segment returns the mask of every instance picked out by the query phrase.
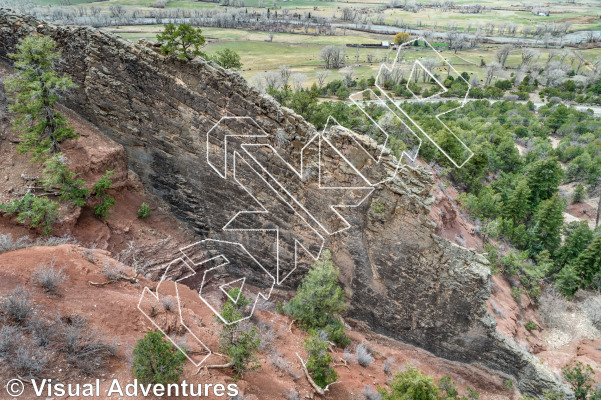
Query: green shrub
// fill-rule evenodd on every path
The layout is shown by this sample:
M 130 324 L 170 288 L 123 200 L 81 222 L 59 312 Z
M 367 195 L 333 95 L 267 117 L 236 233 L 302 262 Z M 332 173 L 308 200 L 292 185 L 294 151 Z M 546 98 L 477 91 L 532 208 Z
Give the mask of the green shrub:
M 332 356 L 327 351 L 329 345 L 327 341 L 321 339 L 317 333 L 313 333 L 310 337 L 305 340 L 304 348 L 309 355 L 306 363 L 306 367 L 317 385 L 323 388 L 331 383 L 335 382 L 338 377 L 337 373 L 330 365 L 333 361 Z
M 344 324 L 341 319 L 337 318 L 332 318 L 324 328 L 323 330 L 327 335 L 329 340 L 335 343 L 338 347 L 343 348 L 347 347 L 351 345 L 351 341 L 346 334 L 344 330 Z
M 510 291 L 512 297 L 517 304 L 521 306 L 521 297 L 522 291 L 520 288 L 516 287 L 512 287 Z
M 445 376 L 441 378 L 440 378 L 438 382 L 438 387 L 440 391 L 444 391 L 446 395 L 445 398 L 456 399 L 459 393 L 458 392 L 455 382 L 449 376 Z
M 574 393 L 576 400 L 586 400 L 589 392 L 592 388 L 594 381 L 594 372 L 590 365 L 584 366 L 581 362 L 577 361 L 570 364 L 562 368 L 562 375 L 569 383 Z
M 137 212 L 139 217 L 142 218 L 146 218 L 150 216 L 151 214 L 151 210 L 148 204 L 144 202 L 143 202 Z
M 241 326 L 239 321 L 243 316 L 245 308 L 250 304 L 251 300 L 243 295 L 238 288 L 233 288 L 228 291 L 228 297 L 226 302 L 222 308 L 221 316 L 227 323 L 217 317 L 217 321 L 223 325 L 220 335 L 220 351 L 227 355 L 232 366 L 236 372 L 238 377 L 249 371 L 260 368 L 259 360 L 257 355 L 261 342 L 257 328 L 253 326 L 249 328 Z M 231 300 L 237 298 L 237 303 Z
M 346 100 L 350 96 L 350 92 L 347 86 L 342 86 L 337 90 L 336 95 L 337 97 L 342 100 Z
M 440 390 L 435 384 L 432 377 L 422 374 L 422 372 L 413 367 L 408 366 L 407 370 L 395 374 L 390 384 L 390 392 L 383 388 L 379 387 L 378 390 L 382 396 L 382 400 L 440 400 Z
M 576 272 L 582 280 L 581 286 L 585 288 L 589 285 L 593 285 L 601 276 L 601 234 L 594 236 L 592 241 L 581 253 L 573 263 Z
M 376 201 L 372 201 L 371 205 L 371 209 L 376 213 L 380 214 L 384 212 L 386 209 L 386 208 L 383 202 L 379 200 L 374 200 Z
M 344 333 L 342 324 L 339 320 L 338 314 L 343 311 L 345 307 L 343 290 L 338 286 L 339 271 L 332 263 L 330 251 L 324 251 L 322 259 L 313 263 L 308 273 L 303 279 L 297 291 L 297 295 L 284 305 L 284 311 L 297 320 L 302 328 L 320 330 L 325 329 L 326 333 L 335 335 L 329 339 L 340 345 L 349 342 Z M 333 327 L 325 328 L 329 325 Z
M 109 171 L 106 171 L 104 176 L 93 186 L 93 191 L 94 195 L 98 200 L 98 204 L 94 208 L 94 212 L 95 216 L 105 219 L 107 218 L 107 214 L 109 209 L 115 205 L 115 199 L 107 194 L 111 186 L 112 182 L 109 178 L 114 173 L 114 169 Z
M 228 69 L 239 69 L 243 67 L 240 61 L 240 56 L 234 51 L 228 48 L 226 48 L 217 52 L 215 56 L 213 56 L 212 60 L 222 67 Z
M 136 379 L 145 384 L 162 384 L 177 383 L 180 379 L 183 372 L 183 367 L 186 361 L 186 355 L 166 340 L 161 332 L 155 331 L 151 331 L 138 341 L 133 351 L 133 372 Z
M 538 325 L 534 322 L 531 319 L 524 324 L 524 327 L 529 331 L 539 330 L 538 329 Z
M 16 221 L 21 224 L 27 225 L 31 228 L 36 228 L 41 227 L 43 235 L 52 233 L 52 225 L 58 217 L 57 207 L 58 203 L 51 200 L 46 197 L 35 197 L 32 193 L 28 193 L 20 200 L 14 200 L 10 203 L 0 205 L 0 209 L 8 215 L 17 214 Z
M 282 304 L 280 300 L 276 301 L 276 312 L 283 315 L 284 314 L 285 314 L 284 306 Z
M 581 283 L 581 279 L 578 274 L 574 267 L 570 265 L 565 265 L 554 277 L 555 282 L 558 289 L 565 297 L 571 298 L 578 289 Z
M 69 169 L 66 159 L 62 153 L 58 153 L 44 160 L 43 178 L 42 182 L 47 191 L 57 187 L 60 192 L 60 199 L 71 202 L 74 206 L 82 207 L 86 204 L 86 200 L 89 195 L 89 190 L 84 188 L 85 182 L 81 179 L 77 179 L 78 174 Z

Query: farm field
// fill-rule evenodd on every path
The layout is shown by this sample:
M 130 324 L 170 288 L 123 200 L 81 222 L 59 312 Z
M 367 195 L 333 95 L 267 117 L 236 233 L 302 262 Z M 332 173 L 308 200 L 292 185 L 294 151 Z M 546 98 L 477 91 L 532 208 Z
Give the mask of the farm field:
M 315 81 L 316 72 L 322 67 L 323 62 L 318 54 L 324 46 L 331 45 L 344 46 L 348 44 L 376 44 L 394 39 L 389 35 L 383 35 L 358 32 L 344 36 L 321 36 L 301 34 L 275 33 L 271 42 L 266 32 L 204 27 L 202 29 L 208 43 L 203 50 L 210 55 L 227 48 L 231 49 L 240 55 L 243 66 L 240 73 L 251 82 L 258 73 L 277 70 L 282 65 L 288 65 L 292 71 L 307 75 L 306 87 L 310 87 Z M 482 63 L 487 64 L 493 62 L 495 58 L 494 52 L 499 49 L 501 45 L 487 45 L 480 48 L 454 52 L 446 49 L 444 43 L 439 43 L 438 50 L 440 54 L 459 70 L 476 76 L 482 80 L 486 71 L 480 67 Z M 354 65 L 355 76 L 359 79 L 377 75 L 383 57 L 388 53 L 388 61 L 392 62 L 396 54 L 395 50 L 364 48 L 359 48 L 359 62 L 356 61 L 357 53 L 356 48 L 346 47 L 347 64 Z M 109 27 L 104 29 L 136 42 L 143 38 L 154 41 L 163 28 L 160 24 L 147 26 L 129 26 Z M 433 56 L 430 51 L 419 45 L 419 47 L 407 47 L 409 56 L 416 59 Z M 509 71 L 518 67 L 521 61 L 520 49 L 516 49 L 508 56 L 506 64 Z M 591 60 L 601 55 L 601 49 L 580 50 L 583 57 Z M 541 60 L 548 58 L 550 53 L 556 53 L 558 49 L 539 49 Z M 341 79 L 340 72 L 333 70 L 327 79 Z M 366 61 L 369 53 L 374 59 L 371 63 Z

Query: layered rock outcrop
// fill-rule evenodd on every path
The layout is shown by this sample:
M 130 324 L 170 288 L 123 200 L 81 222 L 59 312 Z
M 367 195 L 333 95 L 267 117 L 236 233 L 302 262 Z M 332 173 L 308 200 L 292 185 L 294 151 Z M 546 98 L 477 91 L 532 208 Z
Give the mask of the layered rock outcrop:
M 0 9 L 0 59 L 10 62 L 6 54 L 14 52 L 19 40 L 30 34 L 50 35 L 62 50 L 61 67 L 79 86 L 64 103 L 97 126 L 104 134 L 124 146 L 131 166 L 149 191 L 167 201 L 173 214 L 203 238 L 241 241 L 276 274 L 272 234 L 245 230 L 251 228 L 280 229 L 282 279 L 282 287 L 293 289 L 306 269 L 306 261 L 293 270 L 297 241 L 303 243 L 309 252 L 319 250 L 321 234 L 341 271 L 341 279 L 349 302 L 348 317 L 367 323 L 372 330 L 420 346 L 448 359 L 479 363 L 515 378 L 522 393 L 539 394 L 544 390 L 562 386 L 556 376 L 535 358 L 496 331 L 493 318 L 487 313 L 486 300 L 490 295 L 490 274 L 485 258 L 436 236 L 428 215 L 432 177 L 419 169 L 403 168 L 395 179 L 379 186 L 368 200 L 343 212 L 351 228 L 342 231 L 345 222 L 330 209 L 330 204 L 350 204 L 359 195 L 353 190 L 320 190 L 315 177 L 319 162 L 326 162 L 328 179 L 352 187 L 358 176 L 334 153 L 319 161 L 314 128 L 300 117 L 249 86 L 240 76 L 201 59 L 184 62 L 157 54 L 150 45 L 137 44 L 91 28 L 55 26 Z M 374 152 L 379 152 L 377 145 L 344 129 L 331 129 L 331 139 L 355 165 L 367 165 L 373 176 L 386 177 L 394 172 L 393 157 L 387 156 L 375 167 L 356 147 L 357 140 Z M 231 262 L 227 269 L 231 275 L 256 277 L 254 284 L 262 284 L 244 254 L 229 254 L 226 247 L 219 249 Z M 279 193 L 289 193 L 323 224 L 321 231 L 309 218 L 299 219 L 299 207 L 286 207 L 291 203 L 275 194 L 257 177 L 284 185 Z M 223 227 L 238 211 L 261 210 L 257 200 L 270 211 L 258 220 L 239 220 L 240 230 L 223 232 Z M 223 117 L 251 117 L 256 126 L 245 120 L 226 119 L 221 133 L 207 140 L 207 134 Z M 300 177 L 281 163 L 285 161 L 298 170 L 304 147 L 308 154 L 308 166 Z M 252 151 L 257 163 L 267 167 L 261 172 L 252 167 L 243 143 L 256 143 Z M 222 178 L 215 167 L 218 163 L 230 175 Z M 236 164 L 239 180 L 230 178 Z M 247 135 L 243 140 L 227 135 Z M 323 233 L 342 230 L 333 236 Z M 276 204 L 267 208 L 269 200 Z

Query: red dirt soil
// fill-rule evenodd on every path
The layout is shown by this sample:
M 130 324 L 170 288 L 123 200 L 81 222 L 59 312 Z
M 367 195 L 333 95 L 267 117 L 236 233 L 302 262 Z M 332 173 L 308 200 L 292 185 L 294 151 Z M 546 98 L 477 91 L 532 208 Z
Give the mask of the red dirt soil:
M 134 381 L 128 359 L 134 345 L 146 332 L 155 328 L 137 308 L 144 287 L 155 288 L 157 283 L 141 278 L 139 285 L 123 281 L 102 286 L 93 286 L 89 282 L 107 282 L 101 271 L 104 263 L 116 264 L 106 251 L 95 250 L 93 259 L 81 246 L 68 245 L 32 247 L 0 254 L 0 295 L 4 296 L 19 285 L 32 290 L 36 312 L 86 316 L 92 327 L 103 333 L 105 338 L 115 340 L 118 350 L 118 358 L 110 363 L 106 370 L 91 378 L 69 376 L 67 364 L 49 372 L 47 377 L 64 382 L 85 383 L 99 377 L 103 383 L 117 377 L 122 385 Z M 360 323 L 349 321 L 357 328 L 347 332 L 355 344 L 366 343 L 374 354 L 375 362 L 364 368 L 353 362 L 344 365 L 342 349 L 335 349 L 336 371 L 340 374 L 339 383 L 333 385 L 325 397 L 340 400 L 363 399 L 362 391 L 366 385 L 385 386 L 389 375 L 383 371 L 387 358 L 394 357 L 393 370 L 404 369 L 406 364 L 412 365 L 437 378 L 448 375 L 458 382 L 459 388 L 472 387 L 479 391 L 482 399 L 514 398 L 503 387 L 503 377 L 475 364 L 464 364 L 435 357 L 426 351 L 362 330 Z M 273 343 L 260 353 L 261 368 L 245 375 L 237 384 L 247 397 L 264 400 L 283 399 L 285 390 L 295 388 L 304 396 L 313 397 L 313 391 L 302 373 L 296 353 L 306 358 L 302 345 L 307 334 L 296 327 L 288 317 L 266 311 L 257 311 L 255 319 L 273 328 Z M 219 326 L 209 309 L 199 299 L 197 293 L 182 285 L 177 284 L 183 307 L 184 319 L 195 334 L 208 344 L 217 346 Z M 63 267 L 68 279 L 60 288 L 58 296 L 48 294 L 33 284 L 31 277 L 38 265 L 48 263 L 53 257 L 56 266 Z M 197 370 L 191 363 L 187 363 L 183 379 L 190 383 L 233 383 L 233 372 L 229 369 L 203 369 L 195 376 Z M 154 319 L 168 335 L 183 331 L 176 310 L 167 311 L 158 306 Z M 286 360 L 296 377 L 275 367 L 269 360 L 277 353 Z M 206 362 L 221 364 L 224 360 L 215 354 Z M 23 399 L 34 399 L 32 387 L 28 386 Z M 173 287 L 160 292 L 164 295 L 175 294 Z M 2 376 L 10 380 L 10 372 L 2 370 Z M 131 276 L 134 272 L 129 268 L 126 273 Z

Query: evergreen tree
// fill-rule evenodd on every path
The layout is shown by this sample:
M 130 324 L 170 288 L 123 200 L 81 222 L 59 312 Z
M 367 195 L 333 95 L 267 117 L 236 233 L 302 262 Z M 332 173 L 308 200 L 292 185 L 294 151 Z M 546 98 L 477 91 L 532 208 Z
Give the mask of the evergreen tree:
M 219 65 L 224 68 L 229 69 L 239 69 L 243 67 L 240 61 L 240 56 L 234 51 L 228 48 L 222 50 L 217 52 L 217 53 L 212 59 Z
M 205 56 L 201 49 L 205 43 L 205 39 L 200 28 L 194 28 L 188 24 L 183 24 L 177 25 L 169 23 L 164 26 L 164 32 L 157 34 L 157 40 L 164 43 L 161 47 L 162 52 L 169 55 L 174 55 L 183 60 L 191 59 L 195 56 Z
M 109 190 L 113 181 L 108 178 L 114 173 L 114 169 L 109 171 L 106 171 L 104 176 L 93 186 L 93 192 L 99 203 L 94 207 L 94 214 L 98 217 L 105 219 L 107 218 L 107 214 L 109 209 L 115 205 L 115 199 L 108 194 L 108 190 Z
M 453 166 L 451 160 L 459 165 L 463 163 L 465 159 L 464 150 L 457 138 L 453 136 L 453 134 L 446 130 L 438 131 L 437 138 L 438 138 L 437 142 L 441 149 L 447 154 L 448 158 L 443 154 L 439 155 L 439 161 L 442 165 L 449 166 Z
M 534 228 L 535 234 L 532 238 L 533 249 L 536 253 L 546 248 L 553 255 L 561 243 L 561 231 L 563 224 L 563 212 L 565 205 L 564 201 L 556 193 L 553 197 L 540 203 L 534 216 Z
M 590 365 L 584 366 L 579 360 L 562 368 L 562 375 L 567 380 L 574 391 L 574 393 L 576 400 L 586 400 L 595 382 L 594 379 L 594 372 Z
M 584 286 L 592 284 L 595 278 L 601 277 L 601 234 L 598 234 L 574 262 L 574 266 L 576 271 L 581 278 Z
M 551 158 L 539 160 L 531 164 L 527 170 L 526 175 L 529 187 L 531 191 L 531 206 L 536 207 L 541 201 L 549 199 L 558 192 L 558 187 L 563 178 L 563 171 L 556 157 L 551 157 Z
M 58 203 L 50 200 L 46 197 L 35 197 L 32 193 L 28 193 L 20 200 L 14 200 L 10 203 L 0 205 L 0 209 L 8 215 L 17 214 L 16 221 L 21 224 L 29 225 L 30 228 L 42 227 L 42 233 L 46 235 L 51 233 L 52 229 L 51 227 L 58 217 L 57 207 Z
M 499 167 L 502 171 L 509 172 L 513 172 L 519 170 L 521 167 L 521 160 L 519 152 L 515 145 L 513 138 L 508 136 L 498 144 L 496 148 L 497 158 L 497 163 Z
M 82 207 L 86 204 L 86 200 L 89 195 L 89 190 L 84 188 L 85 182 L 81 179 L 77 179 L 78 174 L 69 169 L 66 159 L 62 153 L 57 153 L 44 162 L 43 178 L 42 182 L 47 190 L 58 188 L 60 192 L 60 199 L 69 201 L 76 206 Z
M 563 227 L 563 234 L 565 238 L 563 245 L 559 250 L 556 257 L 556 261 L 559 266 L 563 266 L 567 264 L 571 261 L 576 260 L 592 241 L 593 237 L 593 233 L 589 227 L 588 223 L 585 221 L 574 221 Z
M 552 113 L 547 117 L 546 121 L 546 125 L 553 130 L 553 134 L 567 121 L 569 116 L 569 112 L 566 106 L 562 105 L 558 105 Z
M 56 49 L 56 44 L 51 38 L 44 36 L 28 36 L 17 47 L 17 53 L 8 55 L 14 60 L 15 74 L 8 77 L 5 83 L 8 94 L 13 103 L 8 108 L 18 116 L 13 121 L 14 130 L 20 133 L 21 142 L 18 147 L 19 151 L 23 153 L 31 152 L 34 160 L 43 160 L 51 154 L 59 151 L 60 143 L 67 139 L 76 138 L 76 134 L 62 115 L 55 110 L 56 103 L 71 89 L 77 87 L 68 76 L 58 76 L 55 70 L 55 63 L 60 57 L 60 51 Z
M 339 270 L 332 263 L 330 251 L 323 251 L 323 258 L 313 263 L 308 273 L 304 278 L 297 291 L 297 295 L 284 306 L 285 311 L 299 322 L 301 326 L 307 329 L 325 327 L 331 319 L 344 310 L 345 306 L 344 299 L 344 293 L 338 285 Z
M 526 179 L 522 179 L 511 194 L 504 208 L 505 214 L 507 217 L 512 219 L 515 225 L 516 225 L 524 221 L 529 212 L 529 204 L 531 192 Z
M 577 272 L 573 266 L 569 264 L 565 266 L 553 277 L 559 291 L 565 296 L 569 298 L 573 296 L 580 286 L 582 281 Z
M 575 189 L 574 191 L 573 198 L 573 202 L 576 203 L 581 202 L 584 200 L 585 196 L 585 190 L 583 185 L 582 184 L 578 184 Z
M 451 173 L 453 180 L 456 184 L 464 186 L 467 192 L 476 192 L 480 190 L 482 186 L 481 181 L 485 174 L 488 163 L 488 157 L 482 149 L 474 149 L 474 154 L 462 169 L 454 168 Z

